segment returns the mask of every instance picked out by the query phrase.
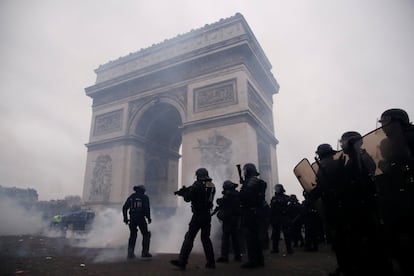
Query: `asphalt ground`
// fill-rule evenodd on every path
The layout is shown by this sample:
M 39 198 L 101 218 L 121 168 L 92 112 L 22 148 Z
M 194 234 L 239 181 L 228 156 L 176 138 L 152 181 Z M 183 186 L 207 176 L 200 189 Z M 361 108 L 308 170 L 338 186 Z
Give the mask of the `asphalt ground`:
M 318 275 L 327 275 L 336 268 L 335 256 L 328 245 L 321 245 L 318 252 L 307 252 L 300 248 L 296 248 L 293 254 L 287 255 L 282 252 L 278 254 L 271 254 L 268 249 L 264 251 L 265 259 L 265 266 L 253 269 L 243 269 L 240 262 L 231 261 L 227 263 L 216 263 L 216 269 L 206 269 L 204 255 L 199 252 L 192 252 L 186 270 L 182 271 L 170 264 L 170 260 L 177 258 L 177 253 L 153 253 L 152 259 L 143 259 L 138 256 L 136 259 L 128 260 L 123 257 L 126 253 L 126 248 L 85 248 L 72 246 L 73 242 L 65 238 L 51 238 L 36 236 L 0 236 L 0 275 L 125 275 L 224 275 L 228 276 L 235 275 Z

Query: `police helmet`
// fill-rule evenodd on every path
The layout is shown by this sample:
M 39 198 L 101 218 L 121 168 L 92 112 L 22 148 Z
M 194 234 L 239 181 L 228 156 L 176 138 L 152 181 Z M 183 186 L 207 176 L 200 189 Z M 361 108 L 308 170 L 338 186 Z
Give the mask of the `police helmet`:
M 285 193 L 285 190 L 282 184 L 276 184 L 274 187 L 275 193 L 280 194 Z
M 136 185 L 138 186 L 134 186 L 133 189 L 135 192 L 145 193 L 146 190 L 144 185 Z
M 355 131 L 347 131 L 349 132 L 345 132 L 341 137 L 340 143 L 341 145 L 342 150 L 343 148 L 344 153 L 349 153 L 351 148 L 356 142 L 362 138 L 361 134 Z
M 256 176 L 260 175 L 257 171 L 256 166 L 252 163 L 248 163 L 243 166 L 243 170 L 246 176 Z
M 209 177 L 207 169 L 203 168 L 200 168 L 196 170 L 196 174 L 197 180 L 213 180 Z
M 315 153 L 320 157 L 318 158 L 323 158 L 325 157 L 333 154 L 337 152 L 333 150 L 330 144 L 324 143 L 325 144 L 320 144 L 317 148 L 316 152 Z
M 238 184 L 231 182 L 233 181 L 227 180 L 223 182 L 223 190 L 231 190 L 237 187 L 238 185 Z
M 381 117 L 380 122 L 384 125 L 391 122 L 392 121 L 398 121 L 402 123 L 403 124 L 409 124 L 409 117 L 406 111 L 402 109 L 397 108 L 393 108 L 385 111 L 381 114 Z

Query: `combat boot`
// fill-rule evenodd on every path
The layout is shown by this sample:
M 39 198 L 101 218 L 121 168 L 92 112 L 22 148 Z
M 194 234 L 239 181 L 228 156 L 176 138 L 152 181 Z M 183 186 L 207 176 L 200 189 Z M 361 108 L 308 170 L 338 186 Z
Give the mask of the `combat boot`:
M 146 258 L 152 257 L 152 256 L 149 252 L 150 243 L 151 233 L 151 232 L 146 233 L 148 234 L 143 235 L 142 246 L 142 252 L 141 257 Z
M 175 266 L 179 268 L 181 270 L 185 270 L 186 266 L 186 264 L 179 260 L 171 260 L 170 263 Z
M 134 250 L 129 248 L 128 251 L 127 258 L 130 259 L 134 259 L 136 257 L 134 253 Z

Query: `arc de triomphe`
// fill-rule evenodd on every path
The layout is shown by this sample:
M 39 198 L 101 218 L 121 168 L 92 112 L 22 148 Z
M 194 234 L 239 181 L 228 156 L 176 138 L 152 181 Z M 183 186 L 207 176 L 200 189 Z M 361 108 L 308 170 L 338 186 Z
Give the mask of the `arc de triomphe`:
M 257 165 L 262 178 L 268 182 L 268 197 L 278 179 L 276 147 L 278 142 L 274 135 L 272 108 L 273 104 L 272 96 L 278 92 L 279 86 L 271 72 L 271 65 L 243 16 L 237 14 L 231 17 L 189 32 L 99 66 L 95 71 L 97 75 L 96 83 L 85 89 L 87 95 L 93 99 L 90 138 L 87 148 L 87 160 L 83 196 L 84 203 L 94 205 L 120 205 L 132 191 L 132 186 L 144 184 L 151 199 L 151 205 L 157 207 L 176 207 L 177 200 L 173 193 L 180 185 L 192 185 L 197 167 L 206 167 L 218 188 L 226 178 L 238 183 L 238 175 L 235 165 L 251 162 Z M 180 168 L 182 183 L 178 183 Z

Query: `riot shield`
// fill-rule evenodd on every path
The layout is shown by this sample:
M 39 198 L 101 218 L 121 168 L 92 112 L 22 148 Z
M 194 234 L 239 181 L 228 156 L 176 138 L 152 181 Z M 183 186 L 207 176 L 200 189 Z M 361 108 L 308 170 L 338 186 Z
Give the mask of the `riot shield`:
M 404 131 L 398 122 L 391 122 L 380 128 L 376 129 L 362 137 L 362 144 L 361 148 L 374 160 L 376 167 L 374 180 L 376 191 L 378 214 L 381 220 L 387 235 L 404 236 L 408 240 L 414 241 L 412 223 L 414 219 L 414 190 L 412 189 L 414 182 L 414 176 L 413 172 L 414 164 L 414 160 L 405 136 Z M 400 246 L 405 246 L 406 241 L 396 241 L 396 249 Z M 412 246 L 408 246 L 407 252 L 412 250 Z
M 316 175 L 308 159 L 304 158 L 294 167 L 293 171 L 296 177 L 300 183 L 305 192 L 309 193 L 311 191 L 316 187 Z
M 375 176 L 390 172 L 391 168 L 397 164 L 409 164 L 413 159 L 407 143 L 405 139 L 403 131 L 399 123 L 395 122 L 391 122 L 391 123 L 372 131 L 362 137 L 362 142 L 361 149 L 365 150 L 368 155 L 372 158 L 376 165 Z

